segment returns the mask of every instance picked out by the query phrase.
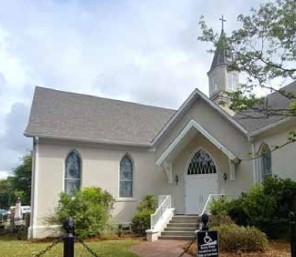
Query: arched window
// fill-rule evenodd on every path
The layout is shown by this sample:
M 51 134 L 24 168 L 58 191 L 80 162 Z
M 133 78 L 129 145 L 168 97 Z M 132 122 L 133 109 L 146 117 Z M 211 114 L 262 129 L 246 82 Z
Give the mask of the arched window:
M 209 174 L 217 173 L 216 172 L 216 168 L 215 164 L 213 160 L 209 154 L 202 150 L 198 150 L 200 151 L 197 151 L 191 160 L 187 171 L 187 175 Z
M 73 194 L 75 192 L 80 189 L 81 179 L 81 162 L 79 154 L 75 151 L 71 151 L 68 155 L 65 161 L 65 193 L 69 194 Z
M 263 179 L 267 176 L 272 176 L 272 161 L 271 152 L 269 147 L 267 144 L 263 144 L 262 143 L 260 152 L 261 154 L 261 171 L 262 179 Z
M 133 165 L 131 160 L 126 154 L 122 159 L 120 163 L 120 193 L 120 197 L 132 197 L 133 195 Z

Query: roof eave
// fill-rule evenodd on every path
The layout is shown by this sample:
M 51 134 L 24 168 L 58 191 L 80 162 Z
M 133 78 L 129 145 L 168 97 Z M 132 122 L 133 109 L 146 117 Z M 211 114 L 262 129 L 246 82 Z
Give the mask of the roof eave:
M 213 136 L 203 127 L 195 121 L 192 118 L 186 125 L 183 129 L 176 137 L 160 156 L 156 162 L 158 166 L 162 165 L 177 146 L 187 135 L 192 128 L 199 132 L 205 137 L 214 145 L 224 153 L 232 162 L 236 164 L 240 162 L 240 159 L 229 149 L 221 143 L 220 143 L 218 139 Z
M 106 140 L 94 140 L 82 138 L 62 137 L 56 137 L 42 134 L 29 132 L 26 131 L 24 134 L 27 137 L 37 137 L 47 139 L 54 139 L 59 140 L 72 141 L 84 143 L 91 143 L 98 144 L 113 145 L 126 146 L 139 147 L 143 147 L 148 148 L 152 147 L 152 144 L 150 143 L 136 143 L 120 141 Z
M 293 119 L 291 118 L 293 117 L 288 117 L 279 121 L 264 127 L 256 130 L 252 132 L 248 133 L 248 138 L 251 138 L 257 136 L 262 133 L 266 132 L 267 131 L 283 124 Z

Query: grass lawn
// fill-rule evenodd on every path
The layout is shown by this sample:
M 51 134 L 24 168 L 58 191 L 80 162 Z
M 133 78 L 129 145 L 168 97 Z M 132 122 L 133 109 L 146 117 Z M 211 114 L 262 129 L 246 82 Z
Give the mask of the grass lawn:
M 38 253 L 45 248 L 50 245 L 50 242 L 40 242 L 26 241 L 16 240 L 11 238 L 5 237 L 0 237 L 0 257 L 31 257 Z M 85 243 L 99 255 L 97 256 L 106 257 L 138 257 L 138 255 L 130 252 L 129 249 L 131 246 L 141 242 L 140 240 L 130 239 L 126 239 L 122 240 L 117 240 L 95 241 L 88 241 Z M 47 253 L 41 256 L 48 257 L 63 257 L 63 243 L 59 243 L 59 244 L 55 246 Z M 75 245 L 75 257 L 87 257 L 92 255 L 86 251 L 81 244 L 77 242 Z

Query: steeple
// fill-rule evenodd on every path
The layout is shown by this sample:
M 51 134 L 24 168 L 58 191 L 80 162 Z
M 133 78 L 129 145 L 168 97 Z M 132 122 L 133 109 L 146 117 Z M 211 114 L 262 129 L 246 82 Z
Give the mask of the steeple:
M 220 65 L 230 65 L 231 63 L 231 57 L 229 53 L 229 50 L 227 46 L 226 40 L 226 36 L 223 30 L 222 30 L 218 41 L 213 60 L 211 66 L 209 73 L 210 72 Z
M 209 83 L 209 97 L 218 104 L 222 99 L 225 103 L 225 91 L 233 91 L 237 89 L 239 84 L 239 73 L 236 71 L 228 71 L 228 67 L 232 62 L 232 58 L 230 50 L 227 44 L 226 37 L 224 30 L 224 22 L 226 21 L 223 16 L 220 19 L 222 23 L 221 33 L 217 44 L 215 52 L 210 69 L 208 73 Z
M 224 22 L 226 22 L 222 14 L 222 17 L 218 20 L 221 20 L 222 26 L 220 36 L 217 44 L 217 48 L 216 48 L 214 57 L 212 62 L 211 67 L 209 72 L 213 70 L 218 66 L 223 65 L 230 65 L 231 63 L 231 61 L 229 51 L 226 40 L 226 35 L 224 31 Z

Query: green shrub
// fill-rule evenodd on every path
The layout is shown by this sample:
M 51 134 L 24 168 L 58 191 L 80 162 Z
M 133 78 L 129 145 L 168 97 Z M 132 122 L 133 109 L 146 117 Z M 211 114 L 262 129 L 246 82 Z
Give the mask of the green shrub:
M 219 231 L 219 239 L 220 249 L 224 251 L 232 252 L 241 251 L 246 252 L 265 251 L 268 245 L 268 241 L 266 235 L 262 232 L 256 228 L 252 227 L 244 227 L 233 224 L 231 225 L 223 225 L 212 229 Z
M 111 194 L 96 187 L 89 187 L 76 192 L 74 196 L 71 196 L 61 192 L 59 203 L 56 212 L 56 219 L 61 225 L 68 217 L 72 217 L 74 219 L 75 229 L 76 233 L 82 238 L 99 235 L 106 229 L 108 225 L 108 221 L 110 217 L 110 210 L 113 208 L 114 200 Z
M 250 189 L 248 193 L 243 194 L 237 199 L 229 201 L 230 200 L 221 200 L 213 202 L 210 208 L 210 212 L 217 214 L 221 213 L 229 215 L 237 224 L 245 226 L 254 226 L 262 230 L 271 238 L 283 238 L 287 236 L 289 221 L 289 213 L 296 210 L 296 182 L 289 179 L 281 179 L 277 177 L 267 177 L 262 184 L 255 185 Z
M 242 198 L 245 196 L 243 195 L 238 199 L 234 199 L 226 198 L 226 197 L 215 200 L 211 203 L 209 207 L 211 214 L 216 215 L 228 216 L 236 223 L 240 225 L 247 225 L 247 219 L 245 211 L 242 207 Z
M 154 195 L 146 195 L 143 200 L 143 201 L 139 203 L 137 207 L 137 211 L 141 212 L 143 211 L 150 210 L 154 212 L 157 208 L 157 203 L 156 199 Z
M 226 215 L 210 215 L 209 218 L 209 226 L 211 227 L 215 227 L 219 226 L 226 225 L 234 224 L 233 220 L 228 216 Z
M 154 213 L 155 212 L 151 211 L 145 210 L 147 211 L 138 212 L 135 214 L 132 220 L 132 228 L 134 232 L 139 233 L 145 233 L 146 230 L 150 228 L 150 215 Z
M 229 206 L 231 202 L 230 198 L 224 197 L 216 200 L 215 199 L 210 203 L 209 208 L 212 215 L 226 215 L 228 214 Z
M 137 211 L 132 220 L 132 228 L 134 232 L 144 234 L 146 230 L 150 228 L 151 224 L 150 223 L 150 215 L 154 213 L 157 207 L 157 203 L 155 197 L 152 195 L 146 195 L 142 202 L 139 203 L 137 207 Z

